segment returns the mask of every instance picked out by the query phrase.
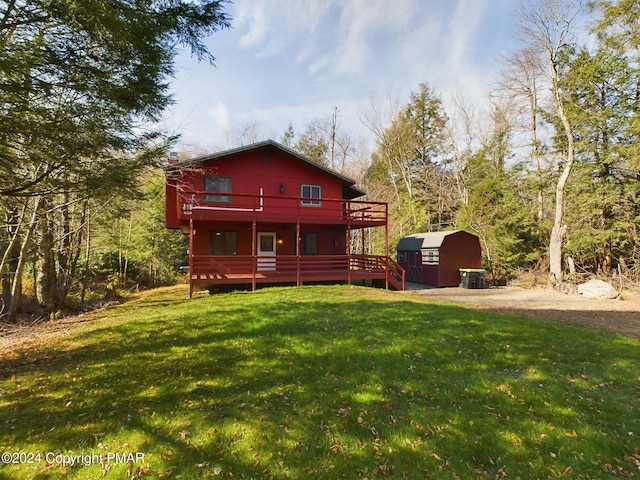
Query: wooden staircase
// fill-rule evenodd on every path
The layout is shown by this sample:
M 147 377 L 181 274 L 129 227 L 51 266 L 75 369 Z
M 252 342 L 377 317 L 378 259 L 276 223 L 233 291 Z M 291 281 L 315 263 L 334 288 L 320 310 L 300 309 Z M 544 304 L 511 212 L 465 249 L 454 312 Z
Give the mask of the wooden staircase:
M 406 273 L 403 267 L 401 267 L 392 257 L 387 257 L 387 261 L 388 283 L 396 289 L 401 291 L 405 290 L 406 284 Z

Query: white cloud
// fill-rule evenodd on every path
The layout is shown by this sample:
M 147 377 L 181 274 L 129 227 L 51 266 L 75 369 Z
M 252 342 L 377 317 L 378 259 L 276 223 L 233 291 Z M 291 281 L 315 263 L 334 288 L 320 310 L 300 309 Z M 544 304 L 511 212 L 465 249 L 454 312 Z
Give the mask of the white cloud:
M 255 48 L 258 56 L 267 57 L 279 54 L 285 54 L 290 55 L 293 48 L 297 51 L 295 55 L 301 61 L 305 60 L 310 53 L 317 49 L 316 38 L 320 27 L 331 7 L 331 2 L 319 0 L 311 0 L 303 2 L 287 0 L 261 0 L 243 1 L 236 2 L 234 16 L 234 28 L 241 33 L 239 44 L 241 48 Z
M 215 127 L 219 129 L 226 129 L 229 124 L 230 114 L 230 110 L 223 102 L 219 101 L 216 103 L 207 110 L 207 114 L 210 119 L 212 119 L 215 124 Z
M 242 48 L 255 49 L 255 54 L 260 57 L 280 55 L 295 59 L 295 62 L 306 67 L 308 72 L 315 74 L 323 70 L 339 75 L 361 73 L 374 58 L 375 50 L 381 40 L 386 43 L 393 42 L 393 37 L 408 29 L 418 10 L 419 0 L 401 0 L 394 2 L 383 0 L 308 0 L 304 2 L 288 0 L 237 2 L 234 28 L 241 33 L 239 44 Z
M 417 89 L 419 83 L 428 83 L 445 101 L 461 89 L 476 100 L 481 97 L 494 70 L 490 61 L 508 28 L 506 16 L 512 0 L 394 0 L 236 0 L 230 7 L 233 28 L 211 37 L 211 48 L 218 60 L 216 69 L 200 67 L 181 70 L 183 86 L 176 99 L 188 114 L 183 124 L 186 137 L 208 132 L 207 142 L 214 141 L 226 131 L 251 122 L 259 123 L 261 132 L 278 141 L 290 121 L 299 135 L 312 119 L 330 117 L 334 104 L 340 108 L 344 127 L 350 131 L 364 129 L 358 120 L 358 111 L 371 95 L 382 95 L 397 87 L 402 102 L 408 101 L 409 92 Z
M 385 0 L 353 0 L 344 3 L 338 31 L 340 42 L 336 50 L 336 62 L 335 71 L 339 73 L 361 73 L 370 61 L 376 61 L 372 56 L 375 47 L 380 48 L 395 44 L 394 37 L 409 27 L 414 16 L 416 2 L 412 0 L 389 2 Z
M 234 28 L 240 31 L 245 30 L 246 32 L 240 37 L 239 42 L 240 46 L 248 48 L 260 44 L 264 39 L 267 34 L 268 22 L 266 18 L 267 13 L 265 4 L 256 2 L 253 7 L 248 9 L 238 8 L 234 13 Z
M 325 69 L 330 65 L 332 60 L 332 56 L 328 54 L 321 56 L 314 61 L 310 63 L 307 70 L 311 74 L 315 74 L 320 72 Z
M 449 46 L 448 65 L 448 69 L 452 71 L 456 71 L 460 69 L 462 65 L 468 65 L 471 59 L 470 51 L 478 47 L 472 43 L 475 39 L 474 35 L 479 24 L 483 17 L 486 5 L 484 0 L 460 0 L 457 6 L 449 28 L 448 41 Z

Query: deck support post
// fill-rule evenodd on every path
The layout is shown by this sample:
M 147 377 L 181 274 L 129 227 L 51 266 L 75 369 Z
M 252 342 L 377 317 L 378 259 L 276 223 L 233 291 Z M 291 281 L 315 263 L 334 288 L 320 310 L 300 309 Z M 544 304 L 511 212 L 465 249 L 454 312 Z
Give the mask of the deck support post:
M 252 291 L 256 291 L 256 280 L 257 258 L 257 226 L 255 216 L 252 222 Z
M 385 220 L 384 224 L 385 230 L 385 286 L 386 290 L 389 290 L 389 242 L 388 219 L 388 206 L 389 205 L 385 204 Z
M 302 284 L 301 271 L 301 261 L 300 242 L 301 236 L 300 218 L 298 215 L 296 226 L 296 284 L 299 288 Z
M 193 251 L 194 253 L 193 246 L 193 219 L 190 219 L 189 224 L 189 298 L 192 298 L 193 292 Z
M 348 285 L 351 285 L 351 270 L 352 272 L 351 257 L 352 252 L 351 245 L 351 214 L 349 214 L 347 218 L 347 233 L 346 237 L 347 257 L 347 279 Z M 351 202 L 349 202 L 347 207 L 349 212 L 351 211 Z

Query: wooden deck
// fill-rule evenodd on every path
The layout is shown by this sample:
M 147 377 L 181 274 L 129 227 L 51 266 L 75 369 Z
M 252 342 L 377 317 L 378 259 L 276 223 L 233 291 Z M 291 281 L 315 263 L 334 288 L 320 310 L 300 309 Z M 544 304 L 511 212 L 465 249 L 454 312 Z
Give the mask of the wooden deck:
M 264 263 L 265 257 L 239 256 L 195 256 L 191 257 L 190 274 L 191 294 L 195 286 L 205 286 L 251 284 L 254 290 L 257 284 L 291 283 L 299 285 L 310 282 L 328 282 L 343 281 L 348 283 L 371 280 L 382 281 L 387 288 L 392 287 L 403 291 L 405 287 L 405 272 L 393 259 L 384 256 L 366 255 L 350 255 L 278 256 L 271 258 L 269 263 Z
M 215 194 L 202 191 L 183 191 L 180 196 L 179 219 L 184 222 L 191 220 L 201 221 L 205 220 L 226 221 L 251 221 L 256 219 L 263 223 L 294 223 L 310 224 L 349 225 L 353 228 L 366 228 L 386 225 L 388 216 L 387 203 L 323 198 L 317 200 L 321 207 L 304 205 L 309 200 L 301 197 L 278 196 L 224 193 L 215 195 L 227 197 L 230 202 L 225 204 L 209 203 L 205 200 Z

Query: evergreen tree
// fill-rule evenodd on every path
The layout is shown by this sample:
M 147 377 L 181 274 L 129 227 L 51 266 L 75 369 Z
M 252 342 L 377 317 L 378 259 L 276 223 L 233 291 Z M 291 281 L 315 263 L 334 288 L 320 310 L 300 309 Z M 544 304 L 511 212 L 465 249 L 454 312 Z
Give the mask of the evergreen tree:
M 281 141 L 284 146 L 288 148 L 293 148 L 293 140 L 295 136 L 295 135 L 292 123 L 290 122 L 288 126 L 286 131 L 284 133 Z
M 601 48 L 591 53 L 584 48 L 566 63 L 565 87 L 573 92 L 568 108 L 576 137 L 576 181 L 572 182 L 570 193 L 574 200 L 566 212 L 571 225 L 567 248 L 584 265 L 608 274 L 616 267 L 620 258 L 633 258 L 635 251 L 635 233 L 638 227 L 637 220 L 640 210 L 635 199 L 640 187 L 638 172 L 621 152 L 629 152 L 628 139 L 629 126 L 628 119 L 635 114 L 635 78 L 625 58 L 618 56 L 617 52 L 607 48 Z
M 475 233 L 480 239 L 483 250 L 483 263 L 495 281 L 503 281 L 509 277 L 515 269 L 529 266 L 540 253 L 537 247 L 537 224 L 535 203 L 530 201 L 530 194 L 522 182 L 524 176 L 519 165 L 510 165 L 512 154 L 510 142 L 513 126 L 507 121 L 504 109 L 494 104 L 492 115 L 493 132 L 477 152 L 471 155 L 466 165 L 465 177 L 467 181 L 468 195 L 465 202 L 461 202 L 457 209 L 455 219 L 457 227 Z
M 447 119 L 441 100 L 427 84 L 421 84 L 417 92 L 412 92 L 408 104 L 395 115 L 388 127 L 380 132 L 376 151 L 372 157 L 372 162 L 366 175 L 367 182 L 380 184 L 383 190 L 388 192 L 386 199 L 389 203 L 390 227 L 392 243 L 402 236 L 421 231 L 439 230 L 451 225 L 455 202 L 452 173 L 447 167 L 444 140 L 444 135 Z
M 0 45 L 4 54 L 0 58 L 0 178 L 0 207 L 9 225 L 0 236 L 0 246 L 4 246 L 0 267 L 3 277 L 3 301 L 0 314 L 12 320 L 16 315 L 26 254 L 33 249 L 41 252 L 40 290 L 44 293 L 43 302 L 50 309 L 62 303 L 60 296 L 48 294 L 61 278 L 67 278 L 70 257 L 53 258 L 49 243 L 69 236 L 58 237 L 53 233 L 61 228 L 64 233 L 72 221 L 66 215 L 68 202 L 81 204 L 84 196 L 92 197 L 107 189 L 121 192 L 134 187 L 137 175 L 160 156 L 167 141 L 158 130 L 139 128 L 140 123 L 155 120 L 171 101 L 167 80 L 173 72 L 175 56 L 180 46 L 187 46 L 199 59 L 214 60 L 202 41 L 202 37 L 230 25 L 221 1 L 145 0 L 134 5 L 124 1 L 103 2 L 98 0 L 37 0 L 29 1 L 0 1 Z M 23 209 L 14 207 L 14 197 L 22 197 Z M 58 211 L 61 224 L 54 225 Z M 45 243 L 33 246 L 32 241 Z

